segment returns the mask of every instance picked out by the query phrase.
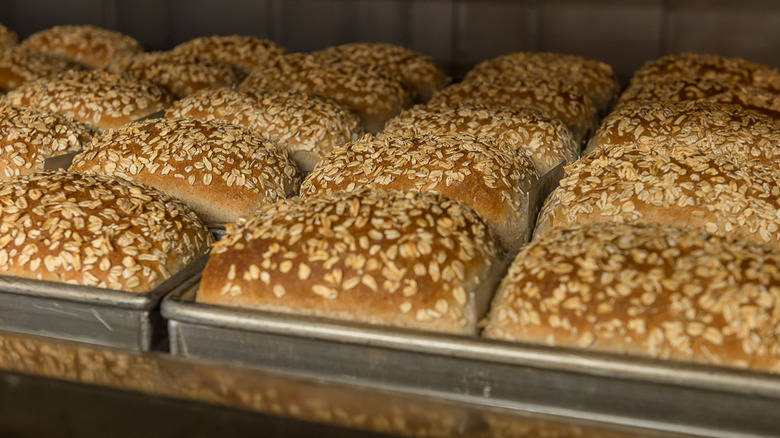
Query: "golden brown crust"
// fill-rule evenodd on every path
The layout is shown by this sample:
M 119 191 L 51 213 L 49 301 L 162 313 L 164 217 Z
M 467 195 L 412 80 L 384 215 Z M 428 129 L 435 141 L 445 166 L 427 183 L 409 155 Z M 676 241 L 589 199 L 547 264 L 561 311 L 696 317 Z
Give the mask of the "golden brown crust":
M 148 292 L 208 250 L 212 238 L 208 230 L 185 205 L 154 189 L 118 178 L 103 176 L 87 176 L 59 171 L 38 173 L 14 178 L 0 184 L 0 271 L 6 275 L 100 287 L 131 292 Z
M 91 140 L 95 133 L 88 125 L 74 121 L 56 113 L 23 107 L 15 107 L 7 105 L 0 105 L 0 179 L 24 175 L 43 170 L 43 161 L 47 158 L 80 150 Z
M 389 71 L 391 75 L 400 77 L 405 86 L 414 92 L 414 98 L 417 103 L 423 103 L 428 101 L 434 93 L 444 87 L 450 80 L 431 57 L 401 46 L 383 43 L 349 43 L 328 48 L 316 53 L 322 56 L 331 56 L 337 59 L 344 59 L 369 66 L 376 66 Z
M 171 52 L 191 55 L 195 55 L 212 59 L 216 61 L 230 65 L 246 73 L 263 66 L 270 60 L 276 57 L 287 53 L 287 49 L 269 40 L 253 36 L 235 35 L 224 36 L 216 35 L 195 38 L 180 44 L 173 48 Z
M 127 35 L 118 32 L 87 25 L 69 25 L 65 26 L 57 26 L 34 33 L 20 43 L 21 48 L 63 57 L 93 68 L 101 68 L 106 66 L 118 57 L 142 52 L 143 48 L 139 42 Z
M 239 79 L 233 68 L 226 64 L 208 57 L 168 51 L 166 52 L 152 52 L 142 53 L 118 59 L 107 68 L 112 72 L 127 72 L 141 79 L 161 85 L 179 97 L 183 97 L 204 89 L 231 85 L 237 83 Z
M 677 148 L 688 148 L 713 154 L 720 154 L 740 162 L 749 162 L 777 167 L 780 161 L 780 121 L 743 109 L 736 105 L 691 101 L 676 103 L 658 103 L 633 106 L 611 113 L 604 121 L 591 139 L 587 152 L 601 146 L 645 144 L 652 147 Z
M 482 141 L 472 136 L 454 133 L 436 135 L 406 131 L 387 134 L 374 138 L 369 134 L 357 141 L 335 149 L 321 161 L 301 186 L 301 195 L 328 194 L 343 190 L 351 191 L 365 187 L 423 192 L 434 191 L 464 202 L 480 214 L 504 249 L 516 250 L 524 240 L 527 225 L 525 192 L 539 176 L 528 158 L 502 146 Z
M 534 239 L 545 234 L 549 229 L 576 223 L 605 222 L 649 222 L 701 228 L 718 235 L 731 235 L 769 245 L 780 246 L 780 174 L 774 169 L 737 163 L 724 156 L 698 153 L 689 149 L 654 147 L 641 144 L 597 149 L 567 169 L 567 175 L 548 198 L 540 215 Z
M 568 84 L 564 81 L 550 77 L 530 76 L 508 78 L 497 77 L 480 82 L 464 82 L 451 85 L 435 94 L 429 103 L 431 106 L 442 105 L 455 106 L 465 103 L 470 103 L 518 108 L 533 108 L 546 113 L 564 122 L 579 143 L 597 128 L 598 116 L 597 111 L 591 100 L 579 88 Z
M 0 49 L 13 47 L 17 45 L 19 41 L 19 37 L 16 33 L 0 23 Z
M 516 52 L 484 61 L 478 64 L 467 73 L 464 82 L 475 82 L 479 83 L 497 77 L 505 77 L 522 76 L 528 73 L 545 76 L 552 76 L 566 81 L 573 85 L 580 87 L 583 92 L 588 95 L 601 114 L 606 114 L 617 98 L 620 91 L 620 83 L 611 66 L 602 62 L 574 55 L 545 52 Z
M 0 50 L 0 92 L 5 92 L 16 88 L 27 83 L 55 75 L 71 68 L 79 68 L 74 64 L 61 58 L 41 53 L 15 48 Z
M 649 61 L 636 71 L 632 79 L 632 83 L 650 80 L 678 77 L 695 77 L 729 83 L 733 83 L 760 88 L 773 93 L 780 93 L 780 74 L 777 69 L 736 57 L 727 57 L 716 55 L 686 53 L 674 55 L 669 55 Z
M 336 62 L 314 54 L 303 54 L 297 53 L 278 57 L 265 68 L 257 69 L 241 84 L 241 88 L 253 88 L 263 90 L 283 89 L 324 96 L 342 104 L 360 117 L 363 128 L 370 132 L 379 132 L 386 121 L 399 113 L 412 102 L 409 93 L 398 80 L 379 67 L 371 67 L 343 60 Z
M 495 296 L 484 337 L 561 346 L 580 347 L 617 353 L 780 372 L 780 249 L 667 225 L 596 223 L 558 229 L 525 248 L 517 257 Z
M 5 103 L 17 106 L 27 106 L 57 112 L 73 119 L 87 123 L 97 130 L 101 130 L 120 127 L 160 110 L 169 104 L 174 99 L 166 90 L 159 86 L 136 78 L 127 74 L 118 74 L 97 70 L 95 71 L 69 71 L 59 75 L 24 85 L 8 93 L 3 99 Z
M 617 111 L 632 105 L 640 105 L 659 102 L 664 103 L 678 103 L 688 101 L 709 102 L 738 105 L 743 108 L 780 120 L 780 95 L 771 93 L 754 87 L 702 78 L 688 77 L 673 77 L 663 79 L 638 81 L 631 84 L 622 94 L 619 101 L 614 110 Z
M 281 312 L 320 316 L 376 324 L 469 334 L 476 333 L 475 288 L 485 280 L 491 263 L 496 259 L 497 249 L 484 223 L 468 206 L 439 194 L 360 190 L 356 192 L 341 192 L 330 195 L 299 198 L 265 207 L 253 219 L 239 221 L 215 247 L 204 271 L 197 301 L 204 303 L 248 307 Z
M 579 157 L 579 145 L 571 133 L 562 122 L 534 109 L 465 104 L 458 107 L 440 107 L 418 106 L 404 111 L 386 124 L 383 133 L 388 133 L 412 129 L 420 133 L 441 134 L 449 132 L 455 132 L 474 136 L 492 143 L 503 144 L 512 149 L 524 153 L 535 165 L 539 174 L 543 174 L 562 162 L 573 163 Z
M 126 127 L 108 131 L 95 138 L 85 151 L 75 157 L 70 171 L 112 175 L 149 185 L 185 202 L 205 221 L 220 222 L 234 221 L 239 217 L 250 215 L 263 204 L 275 202 L 296 192 L 300 184 L 300 173 L 286 152 L 278 150 L 276 145 L 261 138 L 248 129 L 220 121 L 203 121 L 192 119 L 153 119 L 132 124 Z
M 251 89 L 218 88 L 200 92 L 175 102 L 166 112 L 166 117 L 187 117 L 205 120 L 224 120 L 237 125 L 248 127 L 264 137 L 276 142 L 288 152 L 302 171 L 310 172 L 321 158 L 335 147 L 357 139 L 363 132 L 360 126 L 358 117 L 339 104 L 323 97 L 290 91 L 263 91 Z

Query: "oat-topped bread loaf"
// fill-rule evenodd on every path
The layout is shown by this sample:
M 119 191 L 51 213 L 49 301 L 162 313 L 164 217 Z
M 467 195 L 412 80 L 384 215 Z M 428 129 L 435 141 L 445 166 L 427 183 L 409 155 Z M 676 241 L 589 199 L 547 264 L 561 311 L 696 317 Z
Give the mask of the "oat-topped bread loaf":
M 225 87 L 199 92 L 175 102 L 166 112 L 166 117 L 186 117 L 207 120 L 223 120 L 252 129 L 262 136 L 276 142 L 288 152 L 302 171 L 310 172 L 322 157 L 335 147 L 357 139 L 363 134 L 358 117 L 343 106 L 324 97 L 291 91 L 265 91 L 247 88 L 239 90 Z
M 109 176 L 88 176 L 60 171 L 38 173 L 19 177 L 0 183 L 0 270 L 5 275 L 76 284 L 133 292 L 148 292 L 208 250 L 213 238 L 194 213 L 183 204 L 150 187 Z
M 581 142 L 596 129 L 598 120 L 597 110 L 590 99 L 580 88 L 569 84 L 562 80 L 550 77 L 530 76 L 508 78 L 499 77 L 483 82 L 463 82 L 451 85 L 435 94 L 430 102 L 430 106 L 442 105 L 457 106 L 465 103 L 522 108 L 533 108 L 544 112 L 562 121 L 571 131 L 577 141 Z
M 205 221 L 216 222 L 235 221 L 238 217 L 250 215 L 263 204 L 275 202 L 296 192 L 300 184 L 299 171 L 287 153 L 248 129 L 220 121 L 204 121 L 193 119 L 152 119 L 135 123 L 123 128 L 108 131 L 95 138 L 85 151 L 74 158 L 70 171 L 114 175 L 149 185 L 185 202 Z
M 332 99 L 343 105 L 359 116 L 364 129 L 371 132 L 379 132 L 387 120 L 399 113 L 412 102 L 410 94 L 397 78 L 393 77 L 384 69 L 374 66 L 367 66 L 346 60 L 336 62 L 315 54 L 304 54 L 296 53 L 278 57 L 266 67 L 255 70 L 242 84 L 242 88 L 253 88 L 263 90 L 283 89 L 319 95 Z
M 0 23 L 0 49 L 12 47 L 17 45 L 19 41 L 19 37 L 16 33 Z
M 529 73 L 537 75 L 554 77 L 568 82 L 579 87 L 592 101 L 601 114 L 606 114 L 620 92 L 620 86 L 617 76 L 608 64 L 598 61 L 574 55 L 545 52 L 516 52 L 484 61 L 478 64 L 465 75 L 464 82 L 472 82 L 479 83 L 499 77 L 508 78 L 525 75 Z
M 535 234 L 536 240 L 550 229 L 575 223 L 606 222 L 649 222 L 701 228 L 716 234 L 732 236 L 780 247 L 780 173 L 776 169 L 736 162 L 723 155 L 698 153 L 686 148 L 668 148 L 643 145 L 601 147 L 567 169 L 567 175 L 547 199 L 540 215 Z
M 27 106 L 57 112 L 73 119 L 87 123 L 97 130 L 101 130 L 120 127 L 158 111 L 169 105 L 173 98 L 165 89 L 155 84 L 140 80 L 128 74 L 119 74 L 102 71 L 69 71 L 59 75 L 24 85 L 8 93 L 4 98 L 5 103 L 17 106 Z
M 43 161 L 47 158 L 81 150 L 88 144 L 96 132 L 84 123 L 74 121 L 56 113 L 31 108 L 0 105 L 0 164 L 0 179 L 8 178 L 31 173 L 43 170 Z
M 688 53 L 669 55 L 648 62 L 635 72 L 632 78 L 632 83 L 644 81 L 676 77 L 688 77 L 701 78 L 756 87 L 774 93 L 780 93 L 780 74 L 777 69 L 740 58 L 715 55 Z
M 776 119 L 780 119 L 780 95 L 771 93 L 757 88 L 734 83 L 728 83 L 708 79 L 687 77 L 674 77 L 665 79 L 638 81 L 633 83 L 625 90 L 616 106 L 615 111 L 634 105 L 645 105 L 649 103 L 676 103 L 688 101 L 712 102 L 737 105 L 749 110 L 763 114 Z
M 596 223 L 570 226 L 556 230 L 524 248 L 515 260 L 496 294 L 483 335 L 490 338 L 581 348 L 625 354 L 776 372 L 780 370 L 780 249 L 750 242 L 667 225 Z
M 213 36 L 198 37 L 180 44 L 171 50 L 175 53 L 181 53 L 189 55 L 195 55 L 212 59 L 216 61 L 230 65 L 244 73 L 248 73 L 257 68 L 264 66 L 270 60 L 276 57 L 287 53 L 287 49 L 269 40 L 253 36 L 235 35 L 224 36 L 212 35 Z
M 253 218 L 229 227 L 227 235 L 215 245 L 203 275 L 197 298 L 198 302 L 341 319 L 375 324 L 468 334 L 475 334 L 481 305 L 492 291 L 479 287 L 486 283 L 490 267 L 497 257 L 498 249 L 481 218 L 466 205 L 438 194 L 363 189 L 355 192 L 345 192 L 294 199 L 265 207 Z
M 388 70 L 392 75 L 400 77 L 404 85 L 414 92 L 415 101 L 419 103 L 427 102 L 435 92 L 444 87 L 450 80 L 431 57 L 401 46 L 383 43 L 349 43 L 327 48 L 317 53 L 322 56 L 331 56 L 337 59 L 344 59 L 369 66 L 376 66 Z
M 468 104 L 455 107 L 440 107 L 418 106 L 404 111 L 386 124 L 383 133 L 387 133 L 412 129 L 422 133 L 440 134 L 450 132 L 455 132 L 483 138 L 496 143 L 502 143 L 528 156 L 536 167 L 539 173 L 543 174 L 562 162 L 572 163 L 579 157 L 579 145 L 571 133 L 562 122 L 539 111 L 529 108 L 516 108 Z
M 693 101 L 675 103 L 658 103 L 634 106 L 611 113 L 603 122 L 589 142 L 588 152 L 600 146 L 643 144 L 660 147 L 673 148 L 690 148 L 716 154 L 721 154 L 742 162 L 748 161 L 780 168 L 780 121 L 742 108 L 735 105 Z
M 0 92 L 7 92 L 27 83 L 33 82 L 37 80 L 53 76 L 72 68 L 79 69 L 79 65 L 58 57 L 17 48 L 0 49 Z
M 26 49 L 63 57 L 93 68 L 101 68 L 106 66 L 118 57 L 142 52 L 143 48 L 139 42 L 127 35 L 114 31 L 100 28 L 89 25 L 68 25 L 64 26 L 57 26 L 34 33 L 21 42 L 20 46 Z
M 357 141 L 335 149 L 318 164 L 301 187 L 301 196 L 342 191 L 351 191 L 366 187 L 412 191 L 435 191 L 467 204 L 483 217 L 504 250 L 514 251 L 524 242 L 527 225 L 525 192 L 539 177 L 530 159 L 504 146 L 490 143 L 472 136 L 454 133 L 430 134 L 407 131 L 384 134 L 376 139 L 369 134 Z
M 225 86 L 237 83 L 239 79 L 233 68 L 227 64 L 217 61 L 212 58 L 168 51 L 142 53 L 122 58 L 109 65 L 108 70 L 115 72 L 127 72 L 141 79 L 161 85 L 179 97 L 183 97 L 204 89 Z

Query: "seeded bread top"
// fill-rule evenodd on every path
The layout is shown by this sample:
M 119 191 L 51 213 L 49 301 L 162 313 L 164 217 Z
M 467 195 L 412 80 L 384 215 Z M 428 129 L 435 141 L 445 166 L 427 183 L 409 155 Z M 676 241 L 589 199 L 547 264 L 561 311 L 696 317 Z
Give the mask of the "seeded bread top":
M 77 68 L 76 65 L 64 59 L 49 55 L 17 48 L 11 48 L 0 50 L 0 92 L 12 90 L 24 84 L 55 75 L 71 68 Z
M 16 33 L 0 23 L 0 49 L 12 47 L 18 44 L 19 38 Z
M 270 60 L 277 56 L 287 53 L 287 49 L 269 40 L 253 36 L 233 35 L 224 36 L 212 35 L 213 36 L 198 37 L 180 44 L 172 49 L 173 52 L 210 58 L 216 61 L 230 65 L 241 70 L 246 73 L 263 66 Z
M 21 48 L 63 57 L 93 68 L 101 68 L 106 66 L 118 57 L 142 52 L 143 48 L 140 43 L 131 37 L 122 33 L 89 25 L 69 25 L 65 26 L 57 26 L 34 33 L 20 43 Z
M 0 270 L 6 275 L 100 287 L 131 292 L 148 292 L 208 250 L 213 238 L 194 213 L 183 204 L 154 189 L 119 178 L 104 176 L 88 176 L 60 171 L 39 173 L 14 178 L 0 184 Z

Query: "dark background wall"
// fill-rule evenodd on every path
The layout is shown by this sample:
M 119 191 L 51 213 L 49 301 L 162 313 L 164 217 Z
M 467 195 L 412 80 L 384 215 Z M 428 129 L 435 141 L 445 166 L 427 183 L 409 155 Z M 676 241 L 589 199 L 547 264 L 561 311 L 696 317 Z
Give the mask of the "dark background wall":
M 578 54 L 610 63 L 624 80 L 645 61 L 663 54 L 690 51 L 738 56 L 780 68 L 780 1 L 776 0 L 66 0 L 0 0 L 0 22 L 17 31 L 22 37 L 57 24 L 92 24 L 125 32 L 140 40 L 148 50 L 169 48 L 180 42 L 201 35 L 240 33 L 269 38 L 295 51 L 308 51 L 348 41 L 381 41 L 404 45 L 432 56 L 456 77 L 481 60 L 517 50 L 554 51 Z

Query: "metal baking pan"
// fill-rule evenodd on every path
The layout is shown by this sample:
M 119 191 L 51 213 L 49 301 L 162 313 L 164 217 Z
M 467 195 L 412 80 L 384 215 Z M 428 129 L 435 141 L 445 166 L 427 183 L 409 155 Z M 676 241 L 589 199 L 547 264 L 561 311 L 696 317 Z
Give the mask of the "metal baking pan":
M 84 151 L 78 151 L 46 158 L 44 160 L 43 166 L 43 170 L 49 170 L 68 169 L 72 164 L 74 157 Z
M 107 346 L 146 351 L 156 348 L 167 349 L 167 332 L 165 322 L 160 315 L 159 306 L 162 297 L 180 285 L 189 285 L 196 281 L 207 260 L 207 256 L 202 256 L 148 293 L 132 293 L 93 287 L 6 276 L 0 276 L 0 329 Z
M 193 301 L 199 284 L 191 283 L 177 289 L 162 302 L 162 314 L 168 321 L 172 355 L 212 360 L 321 378 L 517 410 L 531 411 L 679 433 L 723 437 L 776 435 L 780 427 L 780 376 L 748 371 L 528 344 L 517 344 L 474 337 L 440 334 L 201 304 Z

